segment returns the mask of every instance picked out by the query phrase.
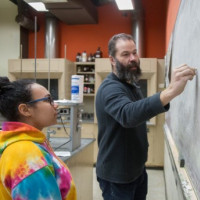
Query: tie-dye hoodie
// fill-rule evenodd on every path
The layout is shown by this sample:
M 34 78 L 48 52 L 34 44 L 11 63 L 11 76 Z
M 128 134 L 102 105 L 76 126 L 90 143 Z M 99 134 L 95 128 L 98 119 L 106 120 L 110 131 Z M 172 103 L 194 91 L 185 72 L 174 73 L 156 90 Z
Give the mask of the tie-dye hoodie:
M 76 191 L 75 186 L 68 168 L 54 153 L 52 149 L 49 145 L 44 134 L 37 129 L 27 124 L 16 122 L 5 122 L 2 126 L 2 131 L 0 131 L 0 200 L 11 200 L 9 199 L 18 200 L 76 200 Z

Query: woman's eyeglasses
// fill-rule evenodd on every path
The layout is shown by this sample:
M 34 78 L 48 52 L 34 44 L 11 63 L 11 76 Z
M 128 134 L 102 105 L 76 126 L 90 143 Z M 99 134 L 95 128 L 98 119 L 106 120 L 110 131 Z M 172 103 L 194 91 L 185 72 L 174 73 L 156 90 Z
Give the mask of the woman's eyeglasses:
M 30 101 L 25 104 L 27 104 L 38 103 L 36 102 L 42 101 L 50 103 L 52 105 L 54 105 L 54 102 L 52 97 L 51 96 L 47 96 L 49 97 L 46 97 L 34 100 Z

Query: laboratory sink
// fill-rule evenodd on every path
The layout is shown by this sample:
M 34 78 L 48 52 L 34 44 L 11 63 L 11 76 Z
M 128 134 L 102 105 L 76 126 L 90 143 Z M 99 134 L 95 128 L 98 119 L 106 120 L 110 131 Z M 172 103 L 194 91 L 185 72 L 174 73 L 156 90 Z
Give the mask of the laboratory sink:
M 81 139 L 81 143 L 79 147 L 78 147 L 73 150 L 71 150 L 72 148 L 72 140 L 69 139 L 71 138 L 61 137 L 62 138 L 55 137 L 51 137 L 49 140 L 49 142 L 55 153 L 58 156 L 64 161 L 65 161 L 72 158 L 73 156 L 78 154 L 81 151 L 87 146 L 94 142 L 96 140 L 93 138 L 83 138 Z
M 71 146 L 70 142 L 72 141 L 68 138 L 57 138 L 53 137 L 49 139 L 49 142 L 54 151 L 70 151 Z

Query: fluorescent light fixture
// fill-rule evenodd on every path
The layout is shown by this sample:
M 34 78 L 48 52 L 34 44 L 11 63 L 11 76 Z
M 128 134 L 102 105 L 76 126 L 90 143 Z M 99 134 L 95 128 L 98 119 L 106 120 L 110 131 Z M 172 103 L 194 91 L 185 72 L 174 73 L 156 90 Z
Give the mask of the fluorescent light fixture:
M 42 2 L 47 3 L 67 3 L 69 1 L 67 0 L 42 0 Z
M 27 3 L 36 10 L 39 11 L 44 11 L 44 12 L 48 11 L 45 6 L 44 3 L 40 2 L 29 2 L 31 3 Z
M 132 0 L 115 0 L 117 4 L 119 10 L 133 10 L 133 7 Z

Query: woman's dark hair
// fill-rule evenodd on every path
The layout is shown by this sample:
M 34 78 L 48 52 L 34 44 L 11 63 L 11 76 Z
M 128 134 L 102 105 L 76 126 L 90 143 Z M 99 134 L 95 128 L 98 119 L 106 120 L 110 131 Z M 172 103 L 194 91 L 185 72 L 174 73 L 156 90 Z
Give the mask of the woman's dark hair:
M 33 81 L 24 79 L 11 82 L 9 80 L 7 77 L 0 77 L 0 112 L 4 118 L 5 117 L 8 121 L 19 121 L 19 113 L 18 108 L 19 104 L 28 102 L 32 100 L 31 87 L 31 86 L 34 82 Z
M 122 33 L 118 34 L 117 34 L 112 37 L 109 41 L 108 46 L 108 52 L 110 56 L 115 57 L 116 51 L 116 43 L 119 39 L 124 40 L 131 40 L 135 42 L 132 36 L 128 34 Z

